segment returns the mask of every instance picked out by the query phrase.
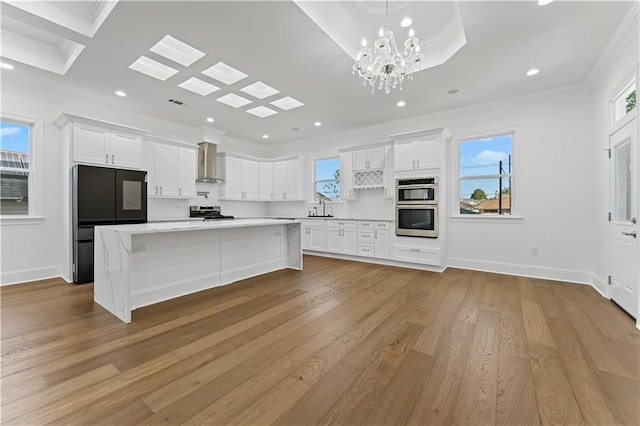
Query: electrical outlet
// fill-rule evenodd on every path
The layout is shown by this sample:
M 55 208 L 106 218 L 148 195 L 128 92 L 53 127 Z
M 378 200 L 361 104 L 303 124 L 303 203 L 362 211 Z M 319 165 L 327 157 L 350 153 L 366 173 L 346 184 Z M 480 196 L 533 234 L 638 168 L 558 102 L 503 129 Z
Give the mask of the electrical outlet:
M 538 247 L 532 247 L 531 250 L 531 255 L 534 256 L 538 256 Z
M 143 252 L 146 251 L 146 246 L 144 245 L 133 245 L 132 250 L 135 253 L 139 252 Z

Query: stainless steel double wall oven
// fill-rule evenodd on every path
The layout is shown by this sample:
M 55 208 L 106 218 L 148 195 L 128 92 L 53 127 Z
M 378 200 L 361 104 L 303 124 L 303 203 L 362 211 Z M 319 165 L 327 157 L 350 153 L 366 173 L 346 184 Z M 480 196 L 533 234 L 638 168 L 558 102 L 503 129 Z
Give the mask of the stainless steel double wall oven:
M 402 178 L 396 179 L 396 235 L 401 236 L 433 238 L 438 238 L 438 200 L 439 196 L 438 185 L 438 177 L 424 177 L 422 178 Z

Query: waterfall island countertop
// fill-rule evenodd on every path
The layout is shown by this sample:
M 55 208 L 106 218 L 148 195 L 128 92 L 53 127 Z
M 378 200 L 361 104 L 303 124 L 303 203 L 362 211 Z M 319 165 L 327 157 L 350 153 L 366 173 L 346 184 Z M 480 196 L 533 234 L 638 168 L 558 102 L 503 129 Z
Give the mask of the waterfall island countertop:
M 235 219 L 229 220 L 161 222 L 143 224 L 100 226 L 95 227 L 94 262 L 94 301 L 125 322 L 131 322 L 131 312 L 137 308 L 184 295 L 231 283 L 243 279 L 286 268 L 302 270 L 301 220 L 267 219 Z

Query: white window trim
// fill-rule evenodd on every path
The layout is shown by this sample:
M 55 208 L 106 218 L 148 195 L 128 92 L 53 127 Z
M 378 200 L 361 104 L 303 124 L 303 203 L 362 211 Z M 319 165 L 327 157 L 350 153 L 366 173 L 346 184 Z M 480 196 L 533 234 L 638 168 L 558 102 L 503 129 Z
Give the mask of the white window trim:
M 319 201 L 316 197 L 316 184 L 319 182 L 336 182 L 340 186 L 341 179 L 336 180 L 332 179 L 316 180 L 316 165 L 317 161 L 320 161 L 333 159 L 337 159 L 340 165 L 340 172 L 342 178 L 341 161 L 340 155 L 335 156 L 313 158 L 312 188 L 312 199 L 309 201 L 313 203 L 318 203 Z M 342 198 L 342 193 L 340 193 L 340 197 L 336 200 L 332 201 L 326 201 L 325 204 L 341 204 L 345 201 Z
M 44 165 L 43 159 L 44 141 L 44 121 L 33 117 L 24 116 L 8 113 L 1 113 L 0 118 L 3 122 L 11 122 L 30 126 L 30 139 L 29 156 L 30 164 L 28 181 L 29 195 L 29 211 L 28 215 L 0 215 L 0 225 L 18 225 L 44 222 L 42 199 L 43 199 L 43 173 L 42 168 Z
M 450 168 L 451 172 L 450 177 L 450 181 L 456 183 L 450 187 L 452 192 L 450 207 L 450 219 L 455 222 L 476 222 L 480 221 L 507 222 L 522 221 L 524 218 L 517 209 L 516 164 L 518 163 L 516 154 L 517 150 L 516 137 L 517 125 L 507 127 L 483 132 L 477 132 L 455 139 L 451 139 L 454 146 L 451 150 Z M 463 215 L 459 213 L 460 209 L 459 205 L 460 189 L 460 168 L 459 164 L 460 148 L 460 143 L 470 141 L 501 136 L 511 135 L 512 139 L 512 173 L 510 174 L 511 182 L 511 195 L 510 199 L 511 215 Z M 499 178 L 500 174 L 493 175 L 471 176 L 466 176 L 465 179 Z
M 620 84 L 612 94 L 608 97 L 609 115 L 609 125 L 610 133 L 612 133 L 616 130 L 625 126 L 635 115 L 631 112 L 627 113 L 618 119 L 616 121 L 617 111 L 616 113 L 617 107 L 616 102 L 618 99 L 630 86 L 635 85 L 636 95 L 636 100 L 638 96 L 638 85 L 636 79 L 635 72 L 629 74 L 623 79 L 624 83 Z M 638 107 L 636 106 L 635 110 L 637 111 Z

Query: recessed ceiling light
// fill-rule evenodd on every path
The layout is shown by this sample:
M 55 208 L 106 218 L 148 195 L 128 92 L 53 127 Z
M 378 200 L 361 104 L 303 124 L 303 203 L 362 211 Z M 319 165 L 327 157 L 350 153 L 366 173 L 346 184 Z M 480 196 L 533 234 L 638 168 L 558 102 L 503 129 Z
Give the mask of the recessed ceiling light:
M 240 90 L 253 96 L 259 99 L 263 99 L 273 95 L 279 93 L 279 91 L 275 89 L 260 81 L 252 84 L 241 89 Z
M 209 117 L 205 120 L 208 122 L 213 123 L 215 121 L 214 118 L 210 117 Z
M 160 80 L 164 81 L 179 71 L 152 59 L 142 56 L 133 63 L 129 68 L 137 71 Z
M 5 69 L 11 70 L 14 69 L 14 66 L 10 64 L 4 62 L 0 62 L 0 68 Z
M 526 74 L 527 76 L 531 76 L 535 75 L 539 73 L 539 70 L 537 69 L 530 69 Z
M 265 134 L 263 134 L 262 137 L 264 139 L 268 139 L 269 137 L 269 135 Z
M 216 86 L 201 80 L 195 77 L 189 79 L 178 85 L 180 87 L 198 94 L 202 96 L 206 96 L 220 89 Z
M 175 38 L 170 35 L 167 35 L 149 50 L 184 66 L 188 66 L 204 56 L 206 54 Z
M 291 97 L 287 96 L 287 97 L 282 98 L 272 102 L 269 102 L 273 105 L 283 110 L 288 110 L 299 107 L 304 105 L 303 103 Z
M 222 62 L 217 62 L 219 63 L 201 72 L 204 74 L 228 85 L 232 84 L 247 77 L 247 74 L 243 73 L 232 67 Z
M 553 2 L 555 0 L 538 0 L 538 5 L 540 6 L 544 6 L 549 4 Z
M 446 93 L 451 94 L 455 94 L 459 92 L 459 89 L 451 89 Z
M 319 121 L 316 121 L 314 124 L 314 126 L 318 127 L 322 125 L 323 124 Z
M 125 97 L 128 95 L 123 91 L 119 90 L 114 92 L 117 96 L 123 97 Z
M 397 104 L 398 107 L 403 107 L 407 104 L 403 101 L 399 101 Z
M 228 105 L 237 108 L 246 105 L 252 102 L 252 101 L 240 96 L 233 93 L 228 94 L 216 99 L 217 101 Z
M 400 25 L 404 28 L 409 27 L 412 23 L 412 19 L 407 17 L 402 20 Z
M 248 110 L 245 112 L 252 114 L 261 118 L 264 118 L 278 113 L 278 112 L 272 109 L 263 106 L 259 106 Z

